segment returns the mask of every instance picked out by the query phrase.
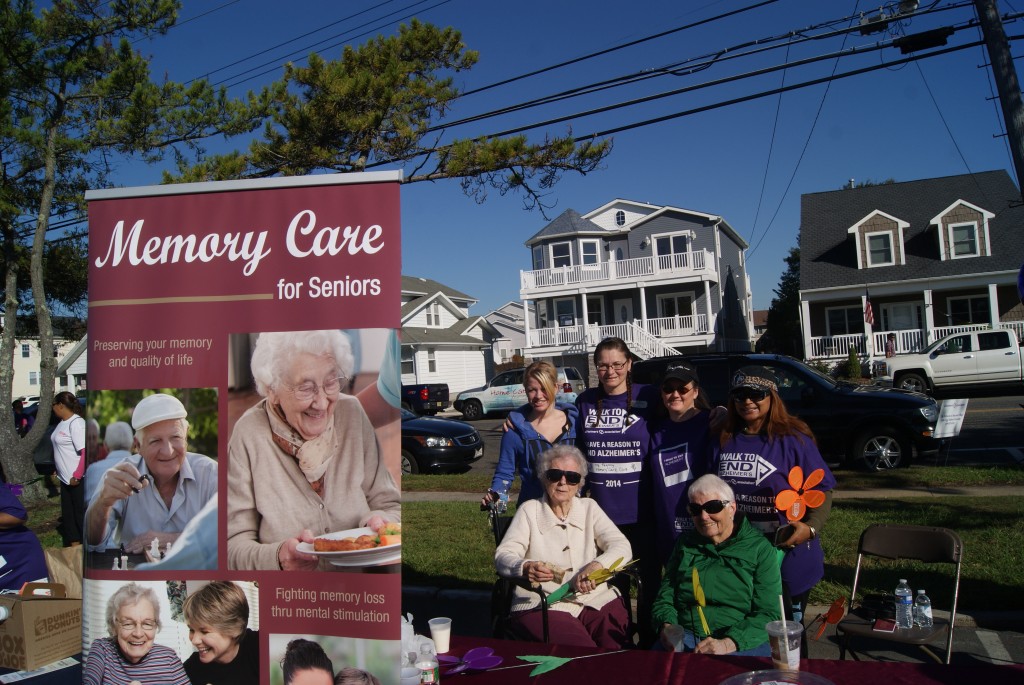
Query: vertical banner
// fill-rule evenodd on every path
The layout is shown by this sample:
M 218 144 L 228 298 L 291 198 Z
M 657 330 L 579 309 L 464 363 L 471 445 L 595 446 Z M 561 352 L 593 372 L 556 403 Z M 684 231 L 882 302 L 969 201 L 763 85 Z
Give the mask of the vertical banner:
M 97 682 L 226 683 L 280 684 L 292 668 L 315 668 L 331 675 L 345 667 L 365 670 L 385 685 L 399 683 L 401 519 L 398 413 L 391 395 L 398 384 L 398 341 L 401 266 L 399 172 L 378 172 L 89 191 L 88 411 L 105 436 L 106 457 L 91 460 L 85 476 L 87 548 L 83 606 L 83 648 L 86 678 Z

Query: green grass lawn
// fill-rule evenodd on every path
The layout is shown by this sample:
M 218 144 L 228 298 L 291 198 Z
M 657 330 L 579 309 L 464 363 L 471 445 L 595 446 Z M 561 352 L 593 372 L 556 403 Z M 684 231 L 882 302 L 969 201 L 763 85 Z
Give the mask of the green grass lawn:
M 885 522 L 941 526 L 956 530 L 963 539 L 965 549 L 961 583 L 960 609 L 967 611 L 1024 609 L 1024 593 L 1020 592 L 1020 570 L 1024 562 L 1024 498 L 946 496 L 901 500 L 851 499 L 837 500 L 822 538 L 826 556 L 826 579 L 816 587 L 811 597 L 811 604 L 826 604 L 849 593 L 860 532 L 871 523 Z M 472 502 L 411 502 L 403 505 L 403 584 L 455 588 L 489 589 L 494 579 L 493 560 L 494 542 L 486 515 Z M 937 609 L 947 609 L 950 578 L 908 563 L 884 570 L 864 569 L 861 585 L 869 592 L 891 592 L 900 577 L 908 577 L 914 589 L 927 589 Z

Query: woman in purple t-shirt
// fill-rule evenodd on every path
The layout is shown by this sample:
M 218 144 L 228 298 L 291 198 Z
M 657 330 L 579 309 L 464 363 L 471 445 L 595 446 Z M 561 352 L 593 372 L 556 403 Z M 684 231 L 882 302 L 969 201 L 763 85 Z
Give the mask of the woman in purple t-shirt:
M 738 510 L 785 552 L 781 568 L 784 593 L 792 610 L 792 619 L 800 622 L 809 592 L 824 575 L 823 551 L 818 537 L 824 527 L 831 505 L 831 493 L 837 483 L 817 448 L 812 432 L 805 422 L 789 414 L 778 393 L 774 373 L 763 367 L 743 367 L 733 377 L 725 424 L 715 445 L 712 469 L 734 489 Z M 801 484 L 814 470 L 821 469 L 824 477 L 812 488 L 825 493 L 817 507 L 802 506 L 802 512 L 792 520 L 776 507 L 776 495 L 792 488 L 789 475 L 795 466 L 802 470 Z

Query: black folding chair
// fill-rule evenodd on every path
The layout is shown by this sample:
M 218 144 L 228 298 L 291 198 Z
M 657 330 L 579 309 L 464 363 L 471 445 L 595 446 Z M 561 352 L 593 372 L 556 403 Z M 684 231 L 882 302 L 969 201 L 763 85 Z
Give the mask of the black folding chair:
M 850 607 L 854 606 L 864 558 L 869 557 L 892 561 L 913 560 L 930 564 L 948 564 L 955 567 L 948 620 L 933 616 L 933 627 L 915 626 L 909 629 L 897 629 L 891 633 L 874 630 L 876 617 L 855 607 L 837 626 L 837 633 L 840 637 L 840 659 L 844 659 L 848 648 L 855 661 L 858 655 L 849 647 L 850 637 L 870 638 L 918 646 L 939 663 L 949 664 L 952 652 L 953 632 L 956 615 L 963 544 L 956 532 L 945 528 L 905 525 L 875 524 L 864 530 L 860 538 L 857 563 L 851 593 Z M 945 633 L 946 637 L 945 661 L 941 659 L 928 645 Z M 939 594 L 928 588 L 930 597 L 935 598 Z

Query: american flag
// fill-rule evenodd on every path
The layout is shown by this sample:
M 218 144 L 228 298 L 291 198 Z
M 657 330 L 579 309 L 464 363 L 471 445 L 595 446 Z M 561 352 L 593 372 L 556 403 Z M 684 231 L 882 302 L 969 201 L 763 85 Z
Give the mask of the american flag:
M 865 321 L 868 325 L 873 326 L 875 321 L 872 305 L 868 295 L 866 292 L 866 300 L 864 316 Z

